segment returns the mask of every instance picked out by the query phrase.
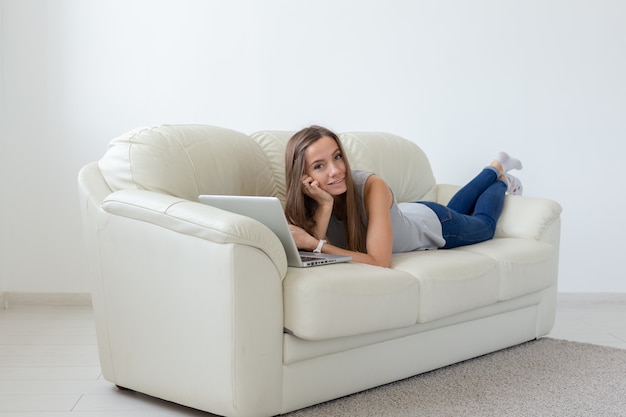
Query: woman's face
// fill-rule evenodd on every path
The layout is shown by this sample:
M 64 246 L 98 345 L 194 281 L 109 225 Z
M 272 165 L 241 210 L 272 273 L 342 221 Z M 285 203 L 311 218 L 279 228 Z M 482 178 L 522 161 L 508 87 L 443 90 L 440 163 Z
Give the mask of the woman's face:
M 332 137 L 324 136 L 309 145 L 305 151 L 305 172 L 313 181 L 317 181 L 321 189 L 333 196 L 337 196 L 346 192 L 347 186 L 345 182 L 346 174 L 346 165 L 338 145 Z

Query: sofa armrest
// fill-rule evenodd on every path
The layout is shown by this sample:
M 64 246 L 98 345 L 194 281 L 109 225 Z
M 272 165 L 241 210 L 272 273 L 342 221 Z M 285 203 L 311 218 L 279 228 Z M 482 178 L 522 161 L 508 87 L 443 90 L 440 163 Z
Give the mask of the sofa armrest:
M 275 266 L 280 276 L 284 278 L 287 271 L 287 262 L 285 252 L 278 238 L 271 230 L 261 223 L 251 218 L 243 216 L 200 203 L 187 200 L 146 190 L 123 190 L 113 193 L 104 199 L 101 207 L 109 213 L 149 223 L 181 233 L 217 243 L 239 244 L 257 248 L 266 254 Z
M 91 218 L 90 228 L 95 231 L 90 248 L 98 255 L 93 270 L 93 300 L 100 358 L 104 378 L 120 386 L 219 415 L 246 416 L 279 414 L 281 405 L 283 330 L 284 326 L 282 281 L 287 273 L 286 256 L 278 238 L 266 227 L 255 220 L 196 202 L 144 190 L 122 190 L 107 196 Z
M 560 228 L 560 216 L 562 209 L 558 203 L 549 199 L 524 196 L 508 195 L 505 199 L 503 210 L 497 225 L 495 238 L 526 238 L 549 241 L 554 239 L 552 231 Z M 437 184 L 437 203 L 447 204 L 454 194 L 459 190 L 461 186 L 446 184 Z
M 546 234 L 555 227 L 560 226 L 560 216 L 562 209 L 558 203 L 550 199 L 522 196 L 518 196 L 510 195 L 505 198 L 505 202 L 503 210 L 497 225 L 495 237 L 500 238 L 505 237 L 528 238 L 538 240 L 546 240 Z

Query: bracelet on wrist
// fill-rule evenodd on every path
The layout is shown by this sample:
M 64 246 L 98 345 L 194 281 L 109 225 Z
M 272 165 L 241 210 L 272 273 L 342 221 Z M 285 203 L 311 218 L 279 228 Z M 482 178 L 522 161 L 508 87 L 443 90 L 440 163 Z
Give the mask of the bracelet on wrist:
M 317 246 L 313 251 L 315 253 L 321 253 L 322 248 L 323 246 L 326 242 L 326 240 L 324 240 L 320 239 Z

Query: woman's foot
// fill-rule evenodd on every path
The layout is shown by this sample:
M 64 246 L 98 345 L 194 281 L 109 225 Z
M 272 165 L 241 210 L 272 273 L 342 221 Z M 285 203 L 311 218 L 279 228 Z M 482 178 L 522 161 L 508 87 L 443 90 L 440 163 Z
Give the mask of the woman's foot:
M 502 169 L 502 175 L 513 169 L 520 170 L 522 169 L 522 164 L 520 160 L 509 156 L 506 152 L 499 152 L 495 159 L 500 165 Z
M 522 195 L 523 189 L 523 187 L 521 181 L 516 177 L 510 174 L 506 173 L 504 176 L 505 179 L 507 184 L 507 193 L 510 195 Z

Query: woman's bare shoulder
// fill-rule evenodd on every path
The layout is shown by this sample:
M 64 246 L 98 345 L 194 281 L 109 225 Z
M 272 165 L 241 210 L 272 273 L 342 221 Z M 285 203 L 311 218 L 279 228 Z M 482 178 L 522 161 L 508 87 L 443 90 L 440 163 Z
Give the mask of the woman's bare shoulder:
M 366 200 L 373 196 L 377 200 L 382 198 L 386 199 L 391 198 L 392 194 L 390 189 L 386 182 L 380 177 L 374 174 L 367 179 L 365 186 L 364 192 Z

